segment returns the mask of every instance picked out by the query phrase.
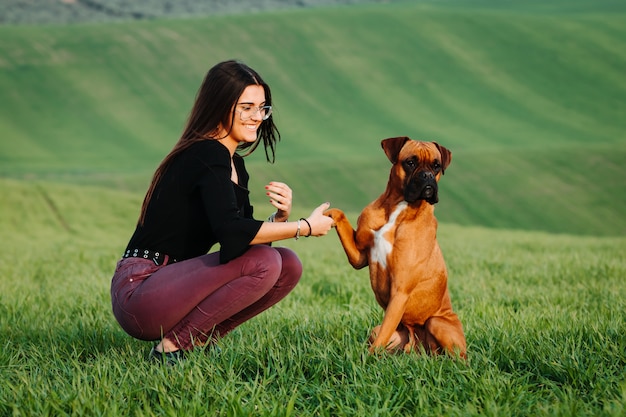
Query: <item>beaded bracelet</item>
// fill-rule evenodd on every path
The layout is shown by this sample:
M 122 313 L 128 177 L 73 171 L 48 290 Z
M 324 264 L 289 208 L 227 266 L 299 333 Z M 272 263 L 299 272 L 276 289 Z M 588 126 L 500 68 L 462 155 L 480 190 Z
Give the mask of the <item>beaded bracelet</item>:
M 297 229 L 295 237 L 295 240 L 298 240 L 300 238 L 301 224 L 301 220 L 298 220 L 297 223 Z

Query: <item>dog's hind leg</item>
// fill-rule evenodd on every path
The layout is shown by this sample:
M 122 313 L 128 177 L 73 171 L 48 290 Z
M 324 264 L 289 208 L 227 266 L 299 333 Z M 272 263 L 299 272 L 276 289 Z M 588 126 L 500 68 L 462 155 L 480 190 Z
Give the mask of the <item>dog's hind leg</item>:
M 407 349 L 407 346 L 409 346 L 409 330 L 401 324 L 400 324 L 396 330 L 392 335 L 389 342 L 385 348 L 388 352 L 393 353 L 397 353 Z M 379 334 L 381 326 L 377 325 L 372 331 L 369 338 L 369 344 L 371 345 Z
M 408 326 L 410 334 L 410 341 L 404 351 L 408 353 L 412 348 L 420 353 L 423 348 L 423 352 L 427 354 L 437 354 L 441 349 L 436 339 L 424 326 L 419 325 L 415 326 Z
M 466 341 L 461 322 L 454 313 L 448 317 L 432 317 L 425 322 L 426 331 L 430 333 L 436 340 L 438 345 L 449 354 L 454 355 L 458 354 L 461 358 L 466 359 Z

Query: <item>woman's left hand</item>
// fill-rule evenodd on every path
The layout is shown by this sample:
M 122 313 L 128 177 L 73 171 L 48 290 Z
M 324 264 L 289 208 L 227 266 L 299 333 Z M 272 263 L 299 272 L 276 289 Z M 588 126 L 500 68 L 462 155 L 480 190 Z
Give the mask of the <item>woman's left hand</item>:
M 292 207 L 292 191 L 289 186 L 281 182 L 271 182 L 265 186 L 266 191 L 266 195 L 270 197 L 270 202 L 277 210 L 274 220 L 278 222 L 283 222 L 287 221 L 290 215 Z

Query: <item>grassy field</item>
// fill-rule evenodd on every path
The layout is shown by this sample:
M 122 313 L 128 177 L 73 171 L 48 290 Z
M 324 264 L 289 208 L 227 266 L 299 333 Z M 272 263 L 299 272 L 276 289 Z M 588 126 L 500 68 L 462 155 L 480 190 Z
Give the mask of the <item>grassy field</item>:
M 136 194 L 74 185 L 0 180 L 3 198 L 0 227 L 6 237 L 0 244 L 0 334 L 4 335 L 0 355 L 0 415 L 95 415 L 336 416 L 446 415 L 541 416 L 624 416 L 626 412 L 626 285 L 626 238 L 557 236 L 533 232 L 508 232 L 443 224 L 440 228 L 440 242 L 448 263 L 453 303 L 465 326 L 470 361 L 466 364 L 443 357 L 433 358 L 410 355 L 374 357 L 367 355 L 365 342 L 369 329 L 381 321 L 382 311 L 376 306 L 365 269 L 357 272 L 349 266 L 335 236 L 284 243 L 298 252 L 306 268 L 300 285 L 281 304 L 244 325 L 220 342 L 221 353 L 196 351 L 186 363 L 173 369 L 162 369 L 145 361 L 150 345 L 130 338 L 121 330 L 110 312 L 108 287 L 114 264 L 132 227 L 140 200 Z
M 223 416 L 386 416 L 397 415 L 626 416 L 626 7 L 620 0 L 564 1 L 427 0 L 191 19 L 56 26 L 0 26 L 0 336 L 0 416 L 208 415 Z M 383 315 L 369 287 L 367 271 L 351 269 L 335 236 L 284 242 L 299 253 L 306 269 L 300 285 L 281 304 L 244 325 L 220 342 L 221 353 L 197 351 L 180 367 L 161 369 L 146 362 L 150 344 L 131 339 L 119 328 L 110 311 L 109 283 L 115 264 L 133 230 L 145 188 L 155 166 L 176 141 L 198 85 L 209 66 L 228 57 L 241 58 L 259 70 L 273 87 L 277 121 L 283 134 L 276 165 L 266 165 L 260 153 L 249 158 L 253 202 L 258 219 L 271 212 L 261 189 L 269 179 L 288 181 L 295 193 L 294 217 L 306 216 L 322 200 L 347 210 L 352 218 L 385 188 L 389 165 L 378 143 L 383 138 L 402 135 L 437 141 L 453 150 L 453 161 L 442 180 L 437 215 L 440 221 L 439 238 L 449 269 L 453 303 L 466 328 L 469 362 L 412 355 L 371 357 L 364 340 Z

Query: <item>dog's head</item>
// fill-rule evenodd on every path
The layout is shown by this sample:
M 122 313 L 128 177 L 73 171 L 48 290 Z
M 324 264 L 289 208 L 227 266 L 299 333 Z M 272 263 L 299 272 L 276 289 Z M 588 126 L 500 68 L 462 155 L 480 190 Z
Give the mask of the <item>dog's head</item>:
M 451 162 L 451 151 L 435 142 L 425 142 L 412 140 L 407 137 L 396 137 L 383 140 L 381 145 L 393 166 L 391 170 L 389 184 L 403 194 L 405 201 L 413 203 L 419 200 L 424 200 L 431 204 L 438 203 L 438 182 Z

